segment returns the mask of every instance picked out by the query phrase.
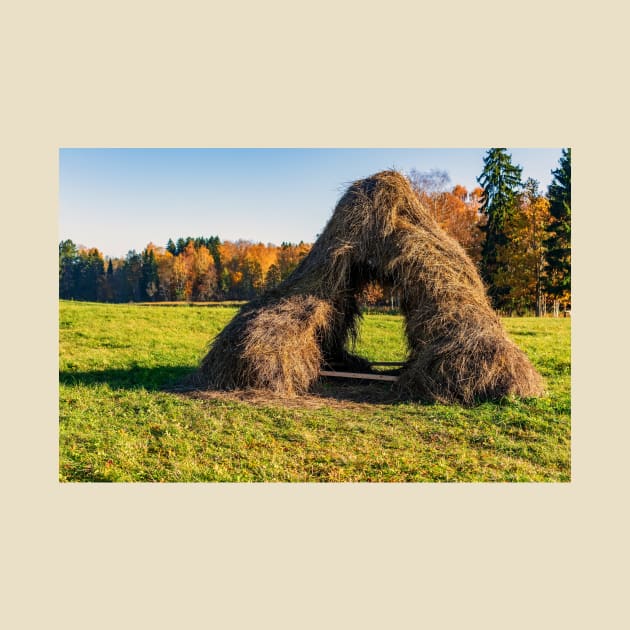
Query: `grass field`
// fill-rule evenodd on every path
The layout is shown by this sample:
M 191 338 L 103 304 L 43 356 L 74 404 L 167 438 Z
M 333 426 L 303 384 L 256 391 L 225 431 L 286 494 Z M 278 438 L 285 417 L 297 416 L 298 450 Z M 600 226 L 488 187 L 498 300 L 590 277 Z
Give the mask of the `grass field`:
M 349 385 L 325 381 L 312 396 L 286 402 L 271 398 L 222 394 L 195 394 L 171 389 L 194 370 L 212 337 L 235 315 L 236 307 L 188 308 L 60 302 L 60 351 L 59 480 L 69 481 L 570 481 L 570 319 L 504 319 L 508 332 L 528 354 L 547 381 L 548 393 L 545 398 L 487 403 L 471 408 L 390 400 L 388 385 Z M 371 360 L 396 361 L 406 356 L 401 316 L 377 314 L 365 316 L 357 351 Z

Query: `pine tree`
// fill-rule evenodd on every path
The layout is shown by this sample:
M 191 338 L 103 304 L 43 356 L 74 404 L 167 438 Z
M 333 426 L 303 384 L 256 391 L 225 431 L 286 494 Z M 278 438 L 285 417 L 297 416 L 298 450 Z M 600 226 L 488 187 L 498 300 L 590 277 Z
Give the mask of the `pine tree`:
M 78 251 L 76 246 L 73 241 L 68 239 L 59 243 L 59 297 L 63 299 L 67 299 L 76 298 L 75 294 L 78 277 Z
M 159 288 L 158 270 L 153 248 L 148 248 L 143 251 L 142 256 L 141 278 L 140 285 L 140 299 L 153 301 L 158 292 Z
M 123 269 L 124 285 L 122 299 L 125 301 L 142 301 L 141 283 L 142 277 L 142 256 L 134 250 L 130 250 L 127 254 L 124 262 Z
M 557 315 L 560 300 L 566 304 L 570 302 L 571 280 L 571 148 L 563 149 L 559 164 L 559 168 L 552 171 L 553 179 L 548 188 L 547 196 L 550 203 L 550 213 L 552 218 L 549 228 L 549 235 L 546 241 L 547 253 L 547 275 L 549 280 L 548 291 L 554 298 L 554 307 Z
M 78 261 L 79 266 L 78 279 L 76 290 L 76 298 L 89 301 L 97 301 L 99 297 L 99 291 L 101 290 L 105 273 L 105 269 L 103 257 L 99 250 L 95 248 L 87 250 L 80 250 Z
M 266 289 L 274 289 L 280 284 L 281 280 L 281 274 L 278 265 L 274 263 L 269 268 L 266 274 L 265 279 L 265 285 Z
M 104 301 L 109 302 L 113 301 L 114 297 L 114 273 L 112 260 L 113 259 L 109 258 L 105 275 L 102 280 L 101 290 L 99 292 L 99 301 Z
M 185 238 L 181 237 L 177 240 L 176 244 L 176 248 L 175 255 L 179 256 L 181 254 L 185 251 L 189 243 L 193 241 L 192 237 L 189 236 Z
M 521 179 L 522 167 L 512 164 L 512 158 L 505 148 L 490 148 L 484 158 L 484 170 L 477 180 L 483 190 L 483 198 L 481 212 L 487 216 L 487 223 L 481 228 L 486 237 L 483 245 L 481 267 L 482 275 L 488 287 L 488 292 L 496 308 L 502 306 L 508 291 L 504 288 L 495 286 L 494 279 L 502 270 L 502 266 L 497 259 L 497 248 L 506 246 L 508 242 L 505 232 L 505 223 L 513 214 L 518 203 L 518 196 L 522 186 Z

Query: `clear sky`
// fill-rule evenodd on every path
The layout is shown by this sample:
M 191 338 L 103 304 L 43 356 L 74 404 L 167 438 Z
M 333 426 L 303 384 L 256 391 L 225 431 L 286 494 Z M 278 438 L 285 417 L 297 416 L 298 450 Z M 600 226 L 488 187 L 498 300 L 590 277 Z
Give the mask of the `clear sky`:
M 108 256 L 123 256 L 131 249 L 141 250 L 150 242 L 164 246 L 169 238 L 219 235 L 222 240 L 244 239 L 279 244 L 284 241 L 312 243 L 325 224 L 348 183 L 384 169 L 393 168 L 406 172 L 414 168 L 419 171 L 444 170 L 450 175 L 451 185 L 460 184 L 471 190 L 477 186 L 476 177 L 482 172 L 484 149 L 111 149 L 66 148 L 60 151 L 59 237 L 89 247 L 96 247 Z M 527 149 L 509 149 L 514 163 L 523 167 L 523 180 L 532 177 L 540 182 L 542 192 L 546 191 L 561 154 L 561 148 Z

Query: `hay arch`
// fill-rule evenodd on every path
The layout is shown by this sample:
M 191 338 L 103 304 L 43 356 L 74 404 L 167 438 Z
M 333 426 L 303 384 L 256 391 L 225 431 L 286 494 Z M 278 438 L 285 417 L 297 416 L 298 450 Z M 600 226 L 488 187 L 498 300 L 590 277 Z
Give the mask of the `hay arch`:
M 305 394 L 318 378 L 323 365 L 343 363 L 350 369 L 370 370 L 367 361 L 346 351 L 348 341 L 356 338 L 360 312 L 356 296 L 367 282 L 375 280 L 395 288 L 399 292 L 410 353 L 397 385 L 404 395 L 424 400 L 470 404 L 480 400 L 495 399 L 510 394 L 533 396 L 542 393 L 543 381 L 522 351 L 508 338 L 496 313 L 491 307 L 477 269 L 460 245 L 443 231 L 423 207 L 404 176 L 394 171 L 385 171 L 353 183 L 340 200 L 324 230 L 297 269 L 280 286 L 245 305 L 213 342 L 200 367 L 204 385 L 216 389 L 257 388 L 285 395 Z

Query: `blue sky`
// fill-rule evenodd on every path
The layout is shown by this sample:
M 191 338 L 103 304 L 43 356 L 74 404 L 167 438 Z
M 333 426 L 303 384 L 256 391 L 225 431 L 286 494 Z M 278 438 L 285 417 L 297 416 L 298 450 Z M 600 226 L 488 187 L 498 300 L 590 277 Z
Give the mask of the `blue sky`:
M 348 183 L 386 168 L 395 168 L 403 171 L 440 169 L 448 172 L 452 185 L 461 184 L 470 190 L 477 186 L 476 177 L 481 173 L 485 149 L 100 149 L 69 148 L 60 150 L 59 197 L 59 239 L 71 239 L 77 244 L 98 248 L 107 256 L 123 256 L 131 249 L 142 250 L 149 241 L 164 246 L 169 238 L 218 235 L 224 240 L 245 239 L 279 244 L 283 241 L 312 242 L 323 227 Z M 561 148 L 529 149 L 509 149 L 514 163 L 523 166 L 523 181 L 530 176 L 540 182 L 542 191 L 546 191 L 561 154 Z

